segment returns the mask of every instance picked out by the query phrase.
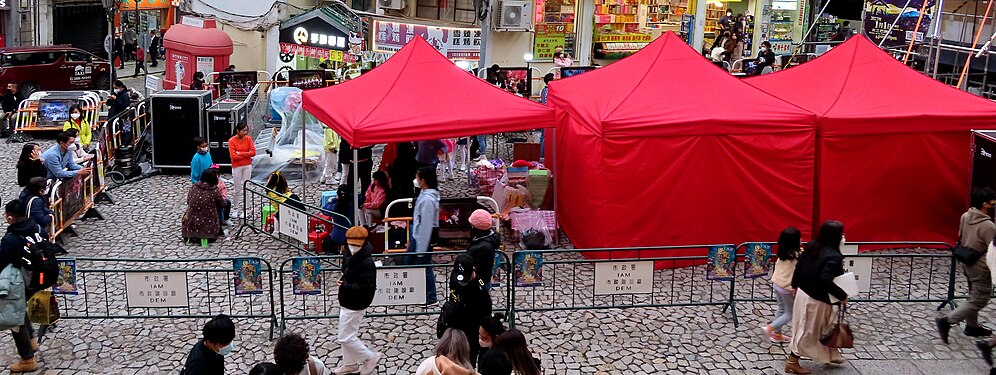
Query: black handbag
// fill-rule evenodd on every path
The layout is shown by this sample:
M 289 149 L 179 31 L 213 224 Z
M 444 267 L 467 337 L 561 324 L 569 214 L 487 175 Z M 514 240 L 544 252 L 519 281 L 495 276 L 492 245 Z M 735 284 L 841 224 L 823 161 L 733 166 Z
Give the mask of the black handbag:
M 954 246 L 953 251 L 953 255 L 955 259 L 967 266 L 973 265 L 978 262 L 981 257 L 984 253 L 975 250 L 964 246 L 959 242 Z

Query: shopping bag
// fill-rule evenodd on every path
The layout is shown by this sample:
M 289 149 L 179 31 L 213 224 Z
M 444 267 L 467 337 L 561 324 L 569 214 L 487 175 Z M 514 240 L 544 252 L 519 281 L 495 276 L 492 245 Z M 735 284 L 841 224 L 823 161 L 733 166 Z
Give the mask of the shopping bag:
M 29 319 L 32 323 L 43 325 L 51 325 L 59 320 L 61 316 L 58 307 L 56 297 L 52 294 L 51 290 L 43 290 L 35 293 L 29 300 L 27 304 Z

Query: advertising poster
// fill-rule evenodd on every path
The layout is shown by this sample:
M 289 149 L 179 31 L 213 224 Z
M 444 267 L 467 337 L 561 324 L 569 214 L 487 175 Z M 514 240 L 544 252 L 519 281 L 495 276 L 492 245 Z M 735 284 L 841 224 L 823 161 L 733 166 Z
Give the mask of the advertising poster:
M 58 183 L 56 189 L 58 196 L 62 198 L 62 210 L 66 217 L 75 217 L 75 215 L 81 214 L 86 202 L 85 201 L 84 190 L 86 187 L 85 178 L 78 174 L 70 178 L 62 181 Z M 92 163 L 88 163 L 82 167 L 92 167 Z
M 519 252 L 514 254 L 514 272 L 515 282 L 517 287 L 529 287 L 542 286 L 543 281 L 542 268 L 543 258 L 541 252 Z
M 76 262 L 75 259 L 61 259 L 57 261 L 59 271 L 56 283 L 52 288 L 52 294 L 76 295 L 78 294 Z
M 324 71 L 320 70 L 292 70 L 288 72 L 288 78 L 290 86 L 299 88 L 303 90 L 307 90 L 326 87 L 327 83 L 324 77 Z
M 711 280 L 728 281 L 733 280 L 735 273 L 735 246 L 712 246 L 709 251 L 709 255 L 707 267 L 706 279 Z
M 209 73 L 214 72 L 214 57 L 196 57 L 196 71 L 203 73 L 206 78 Z
M 745 243 L 744 266 L 744 278 L 755 278 L 768 275 L 770 267 L 770 262 L 772 255 L 772 245 L 763 243 Z
M 377 269 L 377 290 L 371 306 L 410 305 L 420 305 L 425 303 L 427 296 L 426 289 L 427 285 L 426 280 L 426 273 L 424 268 L 396 268 L 392 269 Z
M 554 56 L 554 51 L 557 46 L 564 47 L 566 39 L 565 30 L 565 25 L 551 25 L 537 24 L 534 41 L 533 54 L 535 60 L 552 60 Z
M 471 226 L 469 222 L 469 218 L 476 202 L 475 197 L 468 200 L 463 199 L 451 200 L 442 200 L 439 205 L 439 238 L 444 239 L 466 239 L 470 237 L 470 232 Z
M 322 290 L 322 279 L 320 262 L 320 258 L 302 257 L 293 258 L 292 268 L 293 274 L 293 294 L 298 295 L 314 295 L 321 294 Z
M 480 55 L 481 37 L 481 30 L 472 28 L 455 28 L 439 27 L 374 20 L 374 50 L 384 52 L 396 52 L 416 36 L 420 36 L 437 49 L 442 54 L 449 59 L 478 60 Z
M 235 289 L 235 295 L 262 294 L 263 290 L 262 273 L 262 269 L 261 260 L 252 258 L 241 258 L 233 260 L 234 283 Z
M 874 43 L 878 44 L 884 39 L 883 48 L 907 46 L 914 37 L 913 33 L 916 28 L 917 21 L 920 15 L 919 11 L 926 1 L 926 8 L 915 37 L 915 44 L 923 43 L 925 36 L 930 28 L 935 0 L 910 0 L 908 6 L 906 0 L 865 0 L 864 30 L 866 34 Z M 896 24 L 891 33 L 887 33 L 894 22 Z
M 494 262 L 494 264 L 492 268 L 491 287 L 501 287 L 501 281 L 503 277 L 502 256 L 496 252 Z

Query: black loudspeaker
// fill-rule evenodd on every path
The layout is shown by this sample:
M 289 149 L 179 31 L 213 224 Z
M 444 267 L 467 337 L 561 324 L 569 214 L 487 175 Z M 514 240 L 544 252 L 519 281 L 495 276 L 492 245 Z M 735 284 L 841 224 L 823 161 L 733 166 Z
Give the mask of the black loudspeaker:
M 247 123 L 248 113 L 247 107 L 244 102 L 223 102 L 214 105 L 207 110 L 207 126 L 206 137 L 209 143 L 212 160 L 217 164 L 224 166 L 230 166 L 231 162 L 228 141 L 234 134 L 235 125 Z
M 189 168 L 191 159 L 196 150 L 196 146 L 192 140 L 196 137 L 205 137 L 205 110 L 211 103 L 211 91 L 193 90 L 175 90 L 161 92 L 153 95 L 150 99 L 152 122 L 152 143 L 153 165 L 158 168 Z

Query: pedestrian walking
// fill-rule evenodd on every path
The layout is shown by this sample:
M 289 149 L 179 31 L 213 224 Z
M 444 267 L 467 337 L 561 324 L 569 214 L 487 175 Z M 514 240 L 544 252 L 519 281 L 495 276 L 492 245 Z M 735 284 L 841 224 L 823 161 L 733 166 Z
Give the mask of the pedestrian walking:
M 993 366 L 993 357 L 992 359 L 993 348 L 996 347 L 996 337 L 985 340 L 977 341 L 976 346 L 980 351 L 983 359 L 989 366 Z M 990 271 L 990 276 L 991 280 L 996 280 L 996 259 L 996 244 L 991 241 L 988 246 L 988 249 L 985 255 L 985 261 L 987 266 Z M 990 372 L 992 373 L 996 372 L 996 368 Z
M 38 350 L 38 343 L 34 335 L 34 330 L 26 312 L 26 302 L 31 296 L 25 288 L 26 286 L 19 270 L 32 271 L 25 258 L 25 250 L 29 245 L 28 239 L 41 240 L 39 226 L 32 220 L 25 216 L 26 208 L 24 202 L 17 200 L 12 200 L 5 205 L 5 218 L 8 224 L 7 230 L 0 241 L 0 270 L 5 271 L 0 274 L 0 283 L 7 286 L 0 288 L 6 295 L 14 296 L 18 292 L 24 297 L 23 301 L 4 298 L 0 303 L 0 314 L 12 314 L 3 316 L 5 321 L 24 321 L 22 325 L 11 331 L 19 359 L 10 365 L 11 372 L 28 372 L 37 370 L 38 366 L 35 354 Z M 18 272 L 7 272 L 8 267 L 15 267 L 10 270 Z M 13 290 L 16 285 L 20 285 L 19 289 Z M 11 279 L 4 276 L 9 276 L 16 279 Z
M 199 182 L 204 171 L 208 169 L 214 163 L 210 154 L 209 144 L 206 139 L 199 137 L 195 137 L 192 142 L 197 146 L 196 151 L 191 160 L 191 168 L 190 177 L 193 184 Z
M 228 140 L 230 157 L 232 161 L 232 171 L 234 183 L 232 195 L 233 217 L 238 218 L 244 217 L 244 213 L 240 210 L 245 182 L 251 180 L 252 172 L 252 160 L 257 154 L 253 138 L 248 135 L 248 124 L 241 123 L 235 126 L 236 134 Z
M 436 168 L 432 166 L 423 166 L 416 172 L 416 182 L 421 189 L 415 204 L 411 235 L 408 251 L 416 253 L 415 259 L 417 264 L 424 265 L 432 265 L 431 247 L 438 235 L 439 215 L 439 203 L 440 195 L 438 190 L 438 181 L 436 175 Z M 426 304 L 435 304 L 438 300 L 436 286 L 435 274 L 432 267 L 426 267 L 426 290 L 427 294 Z
M 318 357 L 314 356 L 309 353 L 309 346 L 305 339 L 298 334 L 294 333 L 290 333 L 281 337 L 276 343 L 273 350 L 274 358 L 277 367 L 279 367 L 282 375 L 329 375 L 330 373 L 324 364 Z
M 476 274 L 474 268 L 474 258 L 467 254 L 461 254 L 456 257 L 450 279 L 448 297 L 441 309 L 440 315 L 437 321 L 437 336 L 441 337 L 446 329 L 453 328 L 461 330 L 468 339 L 470 354 L 470 358 L 477 358 L 480 348 L 478 340 L 479 338 L 480 322 L 491 314 L 492 308 L 492 302 L 488 293 L 484 288 L 484 283 Z
M 512 363 L 514 373 L 518 375 L 539 375 L 542 373 L 540 361 L 532 355 L 524 335 L 521 331 L 513 328 L 499 335 L 495 343 L 495 347 L 508 356 Z
M 478 277 L 483 283 L 483 287 L 485 291 L 490 290 L 495 259 L 496 251 L 500 247 L 501 241 L 499 234 L 492 228 L 493 224 L 493 220 L 490 213 L 482 209 L 477 209 L 469 216 L 469 221 L 471 225 L 471 235 L 472 239 L 467 252 L 473 259 L 475 272 Z
M 446 330 L 441 336 L 436 345 L 434 355 L 422 361 L 416 371 L 414 375 L 438 375 L 447 374 L 460 375 L 465 374 L 470 375 L 475 373 L 470 361 L 469 347 L 467 338 L 462 331 L 450 328 Z
M 976 261 L 970 265 L 960 261 L 962 270 L 967 279 L 968 287 L 968 299 L 954 310 L 943 317 L 939 317 L 935 319 L 938 332 L 942 341 L 947 345 L 950 328 L 964 321 L 966 325 L 963 334 L 973 337 L 983 337 L 992 335 L 992 331 L 981 326 L 978 321 L 979 311 L 987 306 L 992 293 L 992 281 L 990 270 L 985 261 Z M 996 227 L 989 215 L 996 203 L 996 192 L 987 187 L 977 188 L 972 191 L 970 200 L 971 206 L 960 218 L 959 231 L 959 244 L 980 254 L 986 254 L 990 243 L 996 235 Z
M 158 57 L 160 49 L 162 45 L 162 38 L 159 30 L 151 30 L 150 33 L 151 37 L 151 41 L 149 47 L 149 54 L 151 61 L 150 67 L 158 67 Z
M 23 147 L 16 165 L 17 175 L 17 183 L 20 188 L 26 186 L 33 177 L 47 177 L 47 171 L 41 157 L 41 148 L 40 144 L 28 142 Z
M 834 283 L 834 278 L 844 274 L 843 259 L 840 249 L 845 240 L 843 223 L 836 221 L 827 221 L 822 224 L 815 241 L 808 244 L 799 258 L 791 286 L 797 289 L 794 303 L 792 325 L 794 332 L 790 345 L 790 352 L 785 363 L 785 372 L 797 374 L 810 374 L 809 370 L 799 364 L 800 356 L 806 356 L 818 363 L 842 364 L 846 362 L 838 349 L 825 346 L 820 342 L 824 333 L 830 331 L 835 323 L 833 319 L 833 307 L 830 297 L 834 297 L 845 305 L 848 296 L 844 290 Z
M 494 365 L 485 367 L 483 359 L 488 352 L 493 349 L 494 343 L 498 336 L 505 332 L 506 328 L 503 323 L 505 316 L 500 313 L 495 313 L 494 315 L 488 316 L 481 320 L 478 334 L 479 336 L 478 343 L 481 349 L 476 360 L 478 369 L 484 374 L 486 368 L 494 367 Z M 510 359 L 508 369 L 509 374 L 512 371 Z
M 371 244 L 367 241 L 369 234 L 365 228 L 356 225 L 346 232 L 348 254 L 344 254 L 342 277 L 337 283 L 339 287 L 338 296 L 340 311 L 337 342 L 342 346 L 342 366 L 335 370 L 335 374 L 341 375 L 354 373 L 369 374 L 375 370 L 382 354 L 371 350 L 359 339 L 359 330 L 367 309 L 371 304 L 377 289 L 376 276 L 376 267 L 371 257 L 373 249 Z
M 771 279 L 776 298 L 776 319 L 761 328 L 764 334 L 772 343 L 790 343 L 793 337 L 782 334 L 782 328 L 792 321 L 794 303 L 796 290 L 792 286 L 792 280 L 796 266 L 801 244 L 801 233 L 797 228 L 792 227 L 784 229 L 778 238 L 778 246 L 777 259 Z
M 186 375 L 221 375 L 225 374 L 224 358 L 235 349 L 235 327 L 233 322 L 226 314 L 220 314 L 213 318 L 204 326 L 202 331 L 203 337 L 192 348 L 188 356 L 181 374 Z

